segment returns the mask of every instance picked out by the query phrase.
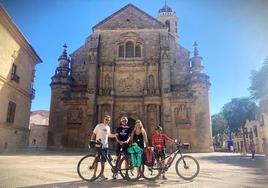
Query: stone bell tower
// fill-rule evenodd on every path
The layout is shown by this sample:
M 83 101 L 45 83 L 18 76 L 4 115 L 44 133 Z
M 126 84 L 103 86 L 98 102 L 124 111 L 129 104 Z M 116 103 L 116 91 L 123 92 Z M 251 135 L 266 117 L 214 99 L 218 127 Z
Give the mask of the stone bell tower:
M 178 19 L 176 15 L 176 12 L 171 9 L 173 8 L 169 7 L 165 2 L 165 5 L 158 11 L 158 15 L 157 19 L 164 24 L 168 29 L 169 33 L 175 37 L 177 42 L 178 40 Z
M 66 51 L 67 46 L 68 45 L 64 44 L 64 49 L 62 53 L 58 59 L 59 64 L 56 70 L 54 76 L 50 79 L 52 79 L 50 86 L 51 86 L 51 95 L 50 116 L 49 122 L 48 141 L 48 147 L 52 146 L 57 147 L 57 148 L 62 147 L 62 135 L 64 132 L 64 125 L 66 124 L 66 120 L 65 116 L 66 112 L 62 98 L 63 95 L 69 91 L 71 87 L 70 70 L 69 65 L 70 61 L 68 57 L 67 56 L 67 49 Z
M 195 107 L 195 126 L 193 129 L 193 137 L 196 138 L 192 140 L 193 144 L 197 147 L 200 152 L 209 152 L 213 151 L 212 139 L 212 135 L 210 113 L 209 91 L 210 85 L 209 76 L 204 73 L 203 72 L 204 67 L 202 65 L 202 58 L 199 54 L 197 47 L 198 46 L 196 42 L 194 44 L 194 56 L 190 59 L 191 65 L 191 69 L 190 86 L 191 88 L 194 92 L 194 97 L 196 98 Z

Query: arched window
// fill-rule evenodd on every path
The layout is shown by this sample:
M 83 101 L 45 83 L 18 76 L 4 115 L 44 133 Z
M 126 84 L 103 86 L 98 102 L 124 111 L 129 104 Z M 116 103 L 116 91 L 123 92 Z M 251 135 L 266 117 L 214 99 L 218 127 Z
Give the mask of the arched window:
M 119 57 L 124 57 L 124 46 L 119 46 Z
M 138 44 L 135 48 L 135 57 L 141 57 L 141 48 Z
M 175 22 L 175 31 L 177 34 L 177 22 Z
M 166 19 L 165 24 L 168 29 L 168 32 L 170 32 L 170 23 L 168 19 L 167 21 Z
M 134 57 L 134 46 L 133 42 L 128 41 L 126 44 L 126 57 Z
M 154 79 L 153 75 L 150 75 L 149 78 L 149 89 L 154 89 Z
M 103 88 L 107 89 L 110 89 L 110 77 L 111 76 L 107 75 L 105 77 L 105 87 Z

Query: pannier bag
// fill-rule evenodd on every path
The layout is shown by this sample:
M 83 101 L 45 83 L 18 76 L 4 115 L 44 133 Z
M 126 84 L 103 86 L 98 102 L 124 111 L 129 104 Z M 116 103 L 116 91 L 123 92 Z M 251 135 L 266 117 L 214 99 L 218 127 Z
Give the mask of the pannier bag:
M 143 150 L 143 163 L 148 166 L 153 166 L 155 159 L 152 149 L 149 147 L 145 147 Z

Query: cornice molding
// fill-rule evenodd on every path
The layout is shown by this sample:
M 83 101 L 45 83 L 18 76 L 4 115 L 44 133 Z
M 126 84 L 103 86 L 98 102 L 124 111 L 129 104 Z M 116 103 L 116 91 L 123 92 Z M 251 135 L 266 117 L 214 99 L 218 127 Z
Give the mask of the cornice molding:
M 31 99 L 29 101 L 33 100 L 31 98 L 31 93 L 29 91 L 22 89 L 18 87 L 15 87 L 14 84 L 10 83 L 10 81 L 0 75 L 0 82 L 3 82 L 3 85 L 6 86 L 7 86 L 18 92 L 27 98 Z
M 153 29 L 154 28 L 150 29 L 146 28 L 142 29 L 131 29 L 127 28 L 125 29 L 120 28 L 116 29 L 94 29 L 94 33 L 98 33 L 102 34 L 100 33 L 110 32 L 108 33 L 113 32 L 119 32 L 117 33 L 126 32 L 137 32 L 137 33 L 142 31 L 149 32 L 168 32 L 168 29 L 166 28 L 159 29 L 161 28 Z
M 18 44 L 22 46 L 25 50 L 32 58 L 36 65 L 37 64 L 43 62 L 36 52 L 29 43 L 22 33 L 18 28 L 11 18 L 2 6 L 0 4 L 0 20 L 7 31 L 8 31 Z

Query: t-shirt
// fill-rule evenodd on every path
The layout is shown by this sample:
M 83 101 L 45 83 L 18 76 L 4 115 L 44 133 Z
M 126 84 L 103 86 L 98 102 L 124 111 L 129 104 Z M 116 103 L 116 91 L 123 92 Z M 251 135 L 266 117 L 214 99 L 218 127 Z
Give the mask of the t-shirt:
M 111 132 L 110 131 L 110 127 L 106 125 L 105 125 L 102 123 L 98 124 L 96 124 L 98 125 L 94 128 L 93 133 L 96 134 L 96 140 L 97 140 L 101 139 L 101 143 L 103 144 L 102 148 L 108 148 L 108 136 L 109 136 Z
M 144 140 L 142 132 L 140 134 L 136 134 L 134 130 L 133 139 L 133 143 L 137 143 L 139 147 L 143 149 L 144 147 Z
M 155 149 L 158 150 L 163 150 L 165 147 L 165 141 L 171 140 L 166 134 L 162 134 L 162 132 L 160 135 L 156 135 L 156 134 L 152 136 L 152 143 Z
M 129 137 L 131 133 L 131 128 L 127 126 L 125 127 L 120 126 L 120 127 L 117 128 L 116 133 L 117 133 L 116 135 L 118 139 L 118 140 L 123 142 L 127 140 Z

